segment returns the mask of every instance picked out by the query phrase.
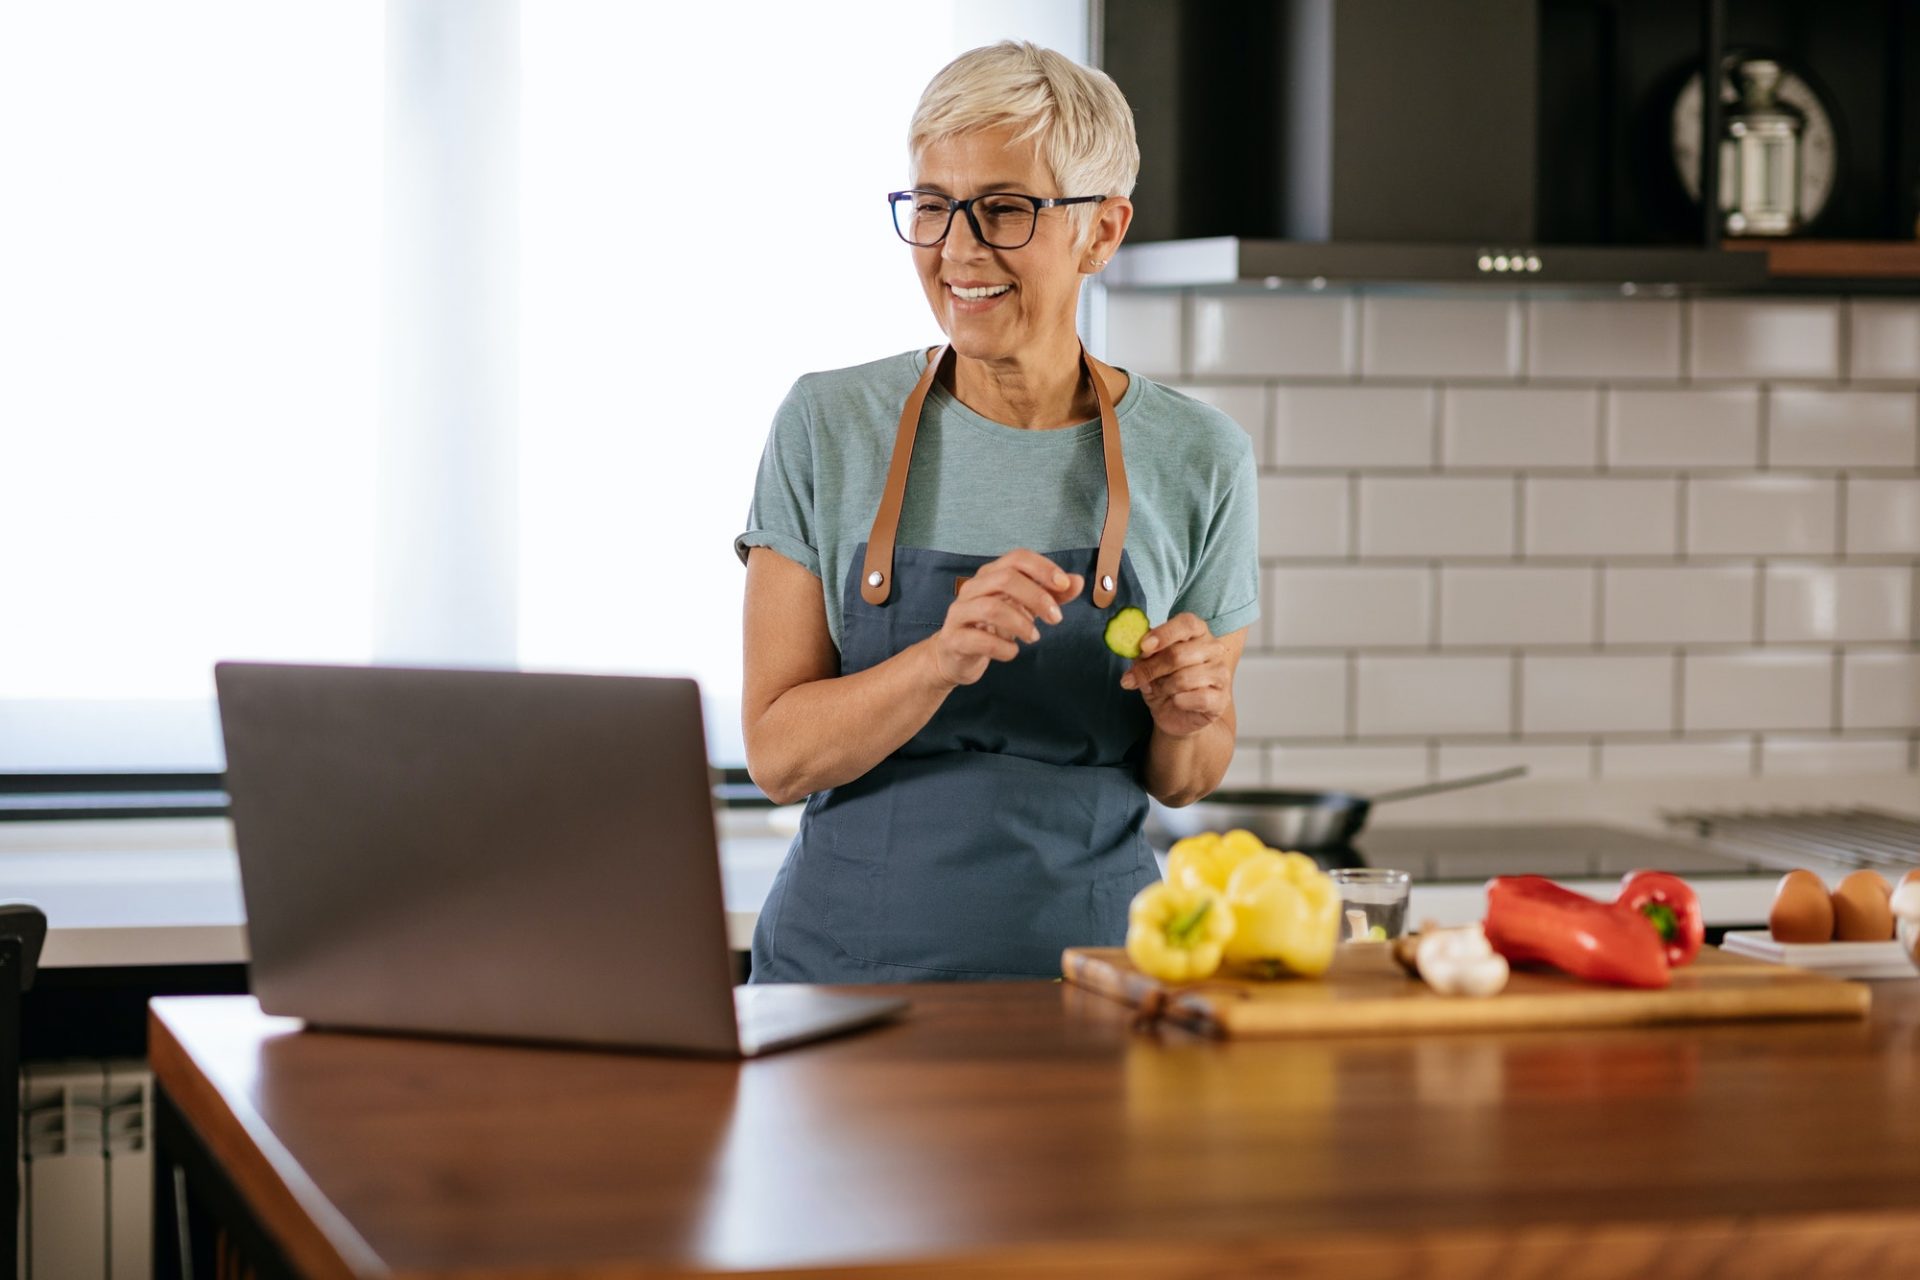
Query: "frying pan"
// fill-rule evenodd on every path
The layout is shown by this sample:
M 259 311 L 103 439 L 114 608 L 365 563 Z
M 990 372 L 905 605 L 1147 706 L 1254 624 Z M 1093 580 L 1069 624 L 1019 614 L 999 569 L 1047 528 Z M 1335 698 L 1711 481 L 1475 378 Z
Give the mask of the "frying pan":
M 1358 835 L 1374 805 L 1495 783 L 1525 775 L 1529 767 L 1521 764 L 1500 770 L 1387 791 L 1370 797 L 1342 791 L 1218 790 L 1203 800 L 1181 808 L 1169 808 L 1153 800 L 1148 821 L 1149 834 L 1175 839 L 1204 832 L 1223 832 L 1241 827 L 1260 837 L 1270 847 L 1294 852 L 1345 848 Z

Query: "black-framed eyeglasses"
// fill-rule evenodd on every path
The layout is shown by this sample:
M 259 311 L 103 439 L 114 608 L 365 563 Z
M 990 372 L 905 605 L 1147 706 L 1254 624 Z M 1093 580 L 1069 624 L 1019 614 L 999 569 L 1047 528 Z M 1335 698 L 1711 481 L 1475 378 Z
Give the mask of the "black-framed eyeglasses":
M 986 193 L 959 200 L 933 191 L 905 190 L 888 194 L 896 231 L 904 241 L 919 248 L 937 246 L 948 234 L 955 211 L 964 213 L 977 240 L 990 247 L 1005 250 L 1022 248 L 1032 239 L 1040 209 L 1104 201 L 1108 195 L 1044 198 L 1009 192 Z

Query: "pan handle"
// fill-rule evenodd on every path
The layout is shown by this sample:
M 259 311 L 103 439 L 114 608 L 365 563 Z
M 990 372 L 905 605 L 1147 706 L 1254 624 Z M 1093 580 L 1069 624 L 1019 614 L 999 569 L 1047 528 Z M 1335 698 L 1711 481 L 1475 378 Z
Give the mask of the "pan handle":
M 1527 765 L 1515 765 L 1505 769 L 1393 790 L 1372 796 L 1369 801 L 1373 805 L 1484 785 L 1520 777 L 1530 772 Z

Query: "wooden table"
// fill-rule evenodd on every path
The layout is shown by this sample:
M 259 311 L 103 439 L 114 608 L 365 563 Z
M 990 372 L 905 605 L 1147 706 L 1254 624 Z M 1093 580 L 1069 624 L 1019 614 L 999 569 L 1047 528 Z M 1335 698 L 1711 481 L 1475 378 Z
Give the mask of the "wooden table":
M 158 1187 L 177 1161 L 193 1194 L 215 1202 L 222 1253 L 309 1276 L 613 1277 L 741 1272 L 811 1274 L 860 1265 L 947 1275 L 1466 1277 L 1848 1277 L 1920 1275 L 1920 980 L 1877 984 L 1868 1021 L 1238 1043 L 1129 1032 L 1125 1011 L 1076 989 L 1049 983 L 911 987 L 905 1022 L 747 1064 L 300 1032 L 239 997 L 155 1001 L 150 1058 L 164 1093 Z

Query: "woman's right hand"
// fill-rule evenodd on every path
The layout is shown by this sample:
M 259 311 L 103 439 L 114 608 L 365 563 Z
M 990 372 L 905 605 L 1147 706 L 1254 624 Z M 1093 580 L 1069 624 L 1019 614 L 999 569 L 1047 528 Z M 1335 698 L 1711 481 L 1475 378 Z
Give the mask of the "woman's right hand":
M 927 641 L 938 678 L 947 686 L 971 685 L 981 679 L 992 661 L 1010 661 L 1019 654 L 1019 642 L 1033 643 L 1040 639 L 1040 623 L 1055 624 L 1061 620 L 1061 606 L 1076 598 L 1084 587 L 1083 575 L 1069 574 L 1037 552 L 1017 548 L 983 567 L 960 587 L 939 631 Z

